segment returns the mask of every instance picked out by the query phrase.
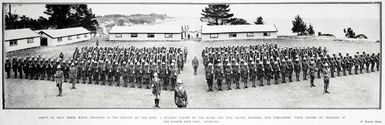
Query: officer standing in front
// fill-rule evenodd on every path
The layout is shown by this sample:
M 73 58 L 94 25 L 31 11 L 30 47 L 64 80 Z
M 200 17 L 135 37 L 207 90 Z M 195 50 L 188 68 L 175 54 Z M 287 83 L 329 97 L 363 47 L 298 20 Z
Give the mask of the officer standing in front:
M 183 83 L 181 79 L 178 79 L 177 82 L 177 86 L 174 93 L 174 101 L 178 108 L 186 108 L 188 104 L 188 100 L 187 93 L 185 89 L 182 85 Z
M 57 96 L 60 97 L 62 96 L 62 87 L 63 77 L 64 77 L 62 69 L 61 70 L 61 65 L 58 65 L 57 70 L 55 74 L 56 86 L 58 87 L 59 93 Z
M 197 75 L 197 69 L 199 65 L 199 62 L 196 56 L 195 55 L 192 61 L 192 65 L 194 70 L 194 75 Z

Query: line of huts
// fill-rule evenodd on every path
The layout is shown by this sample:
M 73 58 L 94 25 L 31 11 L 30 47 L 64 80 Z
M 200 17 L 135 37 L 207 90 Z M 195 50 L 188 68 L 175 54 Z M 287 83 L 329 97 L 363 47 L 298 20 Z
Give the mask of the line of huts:
M 112 41 L 180 41 L 192 38 L 199 38 L 203 41 L 230 40 L 242 40 L 265 39 L 276 39 L 278 30 L 275 25 L 231 25 L 209 26 L 202 26 L 201 29 L 195 32 L 188 31 L 188 26 L 153 25 L 149 25 L 147 26 L 113 26 L 108 33 L 109 40 Z M 61 45 L 90 40 L 91 36 L 91 32 L 84 28 L 80 27 L 74 27 L 76 28 L 57 29 L 39 30 L 33 31 L 27 28 L 25 29 L 5 30 L 4 35 L 4 45 L 6 52 L 11 51 L 41 46 L 54 46 Z M 193 34 L 195 36 L 189 36 Z

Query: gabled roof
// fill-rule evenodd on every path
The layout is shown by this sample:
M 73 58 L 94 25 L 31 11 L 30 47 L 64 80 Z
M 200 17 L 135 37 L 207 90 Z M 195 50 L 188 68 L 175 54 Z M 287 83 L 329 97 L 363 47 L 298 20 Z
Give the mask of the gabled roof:
M 152 25 L 148 26 L 116 26 L 112 27 L 109 33 L 181 33 L 182 29 L 181 26 L 171 25 Z
M 75 27 L 73 28 L 58 29 L 54 29 L 42 30 L 36 32 L 40 33 L 44 33 L 53 38 L 68 36 L 81 34 L 90 33 L 90 31 L 82 27 Z
M 32 30 L 28 28 L 23 28 L 25 29 L 21 29 L 5 30 L 4 33 L 4 39 L 7 40 L 13 40 L 26 38 L 39 37 L 40 35 L 32 31 Z
M 275 25 L 220 25 L 216 26 L 202 26 L 202 33 L 224 33 L 241 32 L 276 32 L 278 31 Z

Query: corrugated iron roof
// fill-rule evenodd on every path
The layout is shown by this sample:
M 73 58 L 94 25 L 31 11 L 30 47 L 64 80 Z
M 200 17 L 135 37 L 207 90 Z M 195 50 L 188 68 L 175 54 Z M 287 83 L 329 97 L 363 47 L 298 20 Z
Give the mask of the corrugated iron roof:
M 219 25 L 217 26 L 202 26 L 202 33 L 223 33 L 240 32 L 276 32 L 279 30 L 274 26 L 276 25 Z
M 34 32 L 30 29 L 29 28 L 25 28 L 23 29 L 19 29 L 5 30 L 4 33 L 4 39 L 7 40 L 23 39 L 24 38 L 39 37 L 40 35 Z
M 152 25 L 148 26 L 116 26 L 112 27 L 109 33 L 181 33 L 182 28 L 181 26 L 165 25 Z
M 43 32 L 53 38 L 55 38 L 59 37 L 75 35 L 80 34 L 90 33 L 90 31 L 82 27 L 76 27 L 72 28 L 59 29 L 55 29 L 41 30 L 37 32 L 39 33 Z

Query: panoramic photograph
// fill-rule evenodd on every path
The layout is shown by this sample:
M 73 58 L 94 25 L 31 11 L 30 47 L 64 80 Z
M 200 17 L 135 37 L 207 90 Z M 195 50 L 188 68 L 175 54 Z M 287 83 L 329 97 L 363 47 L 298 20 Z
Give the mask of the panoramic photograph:
M 144 3 L 140 4 L 83 3 L 57 4 L 8 3 L 3 5 L 3 42 L 2 46 L 3 58 L 3 109 L 154 109 L 190 108 L 195 109 L 379 109 L 381 88 L 381 3 L 356 3 L 352 4 L 336 3 L 327 3 L 237 4 L 233 3 L 167 4 Z

